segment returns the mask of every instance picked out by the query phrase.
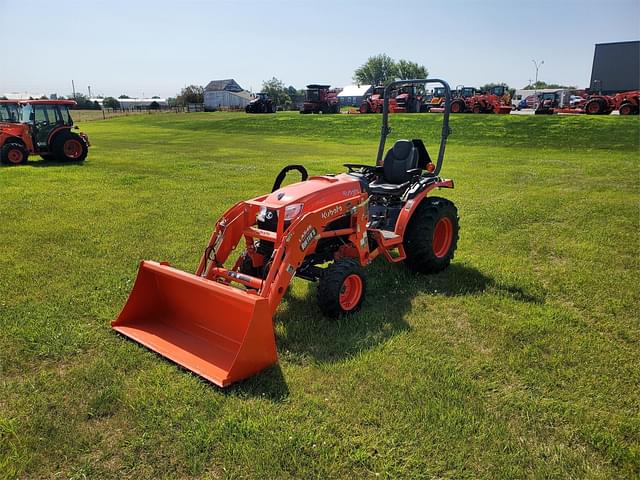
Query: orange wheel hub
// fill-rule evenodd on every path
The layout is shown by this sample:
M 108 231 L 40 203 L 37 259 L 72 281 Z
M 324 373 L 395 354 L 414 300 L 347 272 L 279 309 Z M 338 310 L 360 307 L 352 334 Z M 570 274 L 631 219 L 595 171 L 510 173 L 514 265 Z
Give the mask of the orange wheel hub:
M 7 158 L 10 163 L 15 164 L 19 164 L 23 162 L 24 158 L 24 153 L 21 151 L 17 149 L 11 149 L 8 153 Z
M 449 218 L 443 217 L 436 223 L 432 243 L 434 255 L 439 258 L 446 256 L 451 246 L 453 238 L 453 223 Z
M 363 290 L 363 283 L 361 278 L 356 274 L 351 274 L 345 278 L 340 292 L 339 301 L 341 308 L 347 311 L 354 309 L 358 304 L 361 298 Z
M 65 142 L 63 147 L 64 153 L 67 158 L 75 159 L 80 157 L 82 153 L 82 147 L 81 143 L 77 140 L 73 139 L 70 139 Z

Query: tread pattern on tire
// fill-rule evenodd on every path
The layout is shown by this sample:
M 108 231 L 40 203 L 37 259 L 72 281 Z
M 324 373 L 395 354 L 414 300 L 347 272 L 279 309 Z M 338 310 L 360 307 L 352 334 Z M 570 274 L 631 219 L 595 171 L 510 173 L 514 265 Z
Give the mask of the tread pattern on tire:
M 422 273 L 437 273 L 448 267 L 454 256 L 459 236 L 459 220 L 456 208 L 452 201 L 439 197 L 427 197 L 420 204 L 410 220 L 405 233 L 404 246 L 407 257 L 405 263 L 410 269 Z M 432 243 L 436 222 L 444 216 L 448 216 L 453 223 L 453 236 L 451 246 L 448 253 L 443 257 L 439 258 L 434 255 Z
M 317 291 L 317 300 L 320 308 L 324 315 L 331 318 L 336 318 L 344 315 L 353 313 L 359 310 L 366 294 L 366 288 L 367 284 L 364 270 L 356 260 L 343 258 L 334 262 L 326 269 L 325 273 L 320 280 Z M 341 308 L 339 301 L 340 291 L 345 278 L 352 274 L 358 274 L 363 281 L 361 298 L 357 306 L 351 310 L 345 311 Z
M 54 157 L 57 161 L 64 162 L 82 162 L 86 159 L 88 152 L 88 146 L 82 137 L 70 131 L 66 130 L 57 134 L 52 143 L 52 150 L 54 153 Z M 70 159 L 65 156 L 63 147 L 66 140 L 70 139 L 71 138 L 79 141 L 83 147 L 83 152 L 80 157 L 74 159 Z
M 14 163 L 9 162 L 8 158 L 8 154 L 11 149 L 18 149 L 22 150 L 23 156 L 23 161 L 20 163 L 26 163 L 28 159 L 28 152 L 26 148 L 20 143 L 15 142 L 11 142 L 4 145 L 0 148 L 0 159 L 3 164 L 7 164 L 11 165 Z

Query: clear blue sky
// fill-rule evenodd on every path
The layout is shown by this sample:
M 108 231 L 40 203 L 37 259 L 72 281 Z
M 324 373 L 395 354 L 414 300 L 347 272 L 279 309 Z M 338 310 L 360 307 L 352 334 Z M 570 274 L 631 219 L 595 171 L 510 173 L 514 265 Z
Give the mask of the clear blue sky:
M 254 0 L 242 1 L 138 1 L 0 0 L 0 44 L 4 55 L 0 72 L 0 92 L 70 93 L 73 78 L 77 89 L 86 93 L 89 84 L 94 94 L 142 96 L 173 96 L 186 84 L 206 84 L 210 79 L 235 78 L 244 88 L 258 90 L 263 80 L 276 76 L 287 84 L 301 88 L 308 83 L 326 82 L 338 87 L 352 83 L 353 70 L 373 54 L 382 53 L 419 62 L 427 67 L 431 76 L 440 76 L 455 84 L 477 85 L 501 80 L 518 89 L 536 75 L 531 59 L 544 60 L 538 78 L 548 82 L 588 86 L 595 43 L 640 39 L 640 0 L 439 1 L 397 0 L 337 1 Z

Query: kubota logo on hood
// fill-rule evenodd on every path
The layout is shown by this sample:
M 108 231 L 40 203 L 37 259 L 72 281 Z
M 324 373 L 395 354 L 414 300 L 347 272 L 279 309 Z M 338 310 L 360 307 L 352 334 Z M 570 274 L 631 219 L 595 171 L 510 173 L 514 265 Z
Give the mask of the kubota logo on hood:
M 328 210 L 326 210 L 321 213 L 321 217 L 322 219 L 326 219 L 330 217 L 338 214 L 342 212 L 344 208 L 340 205 Z

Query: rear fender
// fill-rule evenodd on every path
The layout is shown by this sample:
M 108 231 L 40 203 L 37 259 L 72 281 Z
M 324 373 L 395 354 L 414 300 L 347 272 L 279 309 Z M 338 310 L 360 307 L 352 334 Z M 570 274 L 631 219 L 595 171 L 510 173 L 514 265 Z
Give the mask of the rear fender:
M 454 188 L 454 182 L 450 179 L 442 179 L 428 186 L 428 187 L 413 198 L 408 200 L 402 210 L 399 216 L 396 224 L 395 233 L 404 238 L 405 231 L 409 222 L 417 208 L 430 192 L 437 188 Z

